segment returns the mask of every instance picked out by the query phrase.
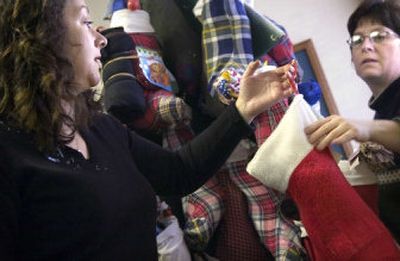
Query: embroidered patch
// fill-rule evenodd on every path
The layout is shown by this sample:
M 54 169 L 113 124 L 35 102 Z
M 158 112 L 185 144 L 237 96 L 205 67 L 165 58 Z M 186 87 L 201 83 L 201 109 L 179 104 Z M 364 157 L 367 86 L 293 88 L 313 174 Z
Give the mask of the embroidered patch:
M 170 92 L 172 92 L 174 84 L 176 86 L 176 81 L 174 77 L 167 68 L 164 63 L 160 54 L 156 51 L 142 47 L 137 46 L 136 50 L 139 57 L 139 65 L 142 70 L 144 75 L 148 81 L 154 85 L 159 87 Z

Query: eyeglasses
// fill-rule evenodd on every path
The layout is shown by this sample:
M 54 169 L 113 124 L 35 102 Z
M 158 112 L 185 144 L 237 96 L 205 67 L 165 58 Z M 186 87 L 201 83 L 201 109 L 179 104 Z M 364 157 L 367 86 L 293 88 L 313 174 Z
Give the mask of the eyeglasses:
M 356 48 L 360 47 L 366 38 L 369 38 L 374 44 L 381 43 L 388 39 L 392 37 L 399 37 L 396 33 L 389 31 L 380 31 L 376 30 L 378 31 L 373 31 L 366 35 L 362 34 L 355 34 L 348 39 L 347 42 L 349 44 L 350 48 Z

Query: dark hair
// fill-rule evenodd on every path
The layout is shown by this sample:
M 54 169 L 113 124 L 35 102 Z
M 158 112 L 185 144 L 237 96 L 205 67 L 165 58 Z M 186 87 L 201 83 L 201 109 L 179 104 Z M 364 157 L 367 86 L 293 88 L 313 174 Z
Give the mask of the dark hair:
M 358 26 L 361 20 L 370 20 L 376 22 L 378 22 L 394 31 L 395 32 L 400 35 L 400 6 L 397 0 L 364 0 L 359 6 L 351 15 L 348 21 L 347 26 L 349 34 L 352 35 Z
M 1 0 L 0 5 L 0 114 L 2 118 L 6 118 L 13 126 L 34 134 L 39 150 L 53 150 L 58 143 L 65 144 L 71 141 L 77 128 L 86 126 L 92 106 L 89 102 L 92 95 L 89 91 L 76 97 L 72 84 L 74 75 L 72 65 L 60 52 L 64 45 L 66 30 L 63 20 L 63 12 L 66 0 Z M 72 104 L 75 108 L 75 120 L 68 116 L 62 106 L 63 101 Z M 71 133 L 61 135 L 61 128 L 65 124 L 71 128 Z

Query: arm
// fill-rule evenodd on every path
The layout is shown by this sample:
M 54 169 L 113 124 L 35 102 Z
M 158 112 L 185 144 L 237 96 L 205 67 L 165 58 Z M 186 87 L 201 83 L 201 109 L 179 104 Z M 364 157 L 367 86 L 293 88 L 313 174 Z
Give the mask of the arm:
M 164 195 L 185 195 L 191 193 L 207 181 L 218 169 L 225 161 L 240 140 L 252 131 L 248 124 L 243 120 L 235 106 L 231 105 L 204 131 L 176 152 L 165 150 L 155 144 L 149 142 L 138 135 L 132 134 L 131 151 L 140 171 L 144 174 L 155 190 L 157 194 Z
M 156 146 L 145 141 L 136 135 L 132 135 L 131 150 L 140 170 L 147 178 L 155 189 L 157 193 L 167 195 L 176 194 L 185 195 L 200 187 L 225 161 L 241 139 L 252 131 L 247 124 L 251 122 L 253 118 L 277 101 L 291 94 L 290 85 L 288 79 L 291 75 L 292 66 L 288 65 L 275 70 L 256 74 L 256 70 L 259 66 L 259 62 L 252 62 L 242 77 L 240 94 L 235 104 L 230 106 L 202 133 L 176 153 L 163 150 Z
M 380 144 L 384 146 L 388 149 L 396 153 L 400 153 L 400 122 L 392 120 L 375 120 L 371 122 L 370 133 L 370 138 L 369 140 Z
M 331 115 L 331 116 L 316 122 L 306 128 L 305 131 L 311 144 L 312 144 L 321 150 L 331 144 L 341 144 L 351 140 L 355 140 L 359 142 L 363 142 L 370 141 L 378 143 L 395 152 L 400 153 L 400 122 L 393 120 L 349 120 L 336 115 Z

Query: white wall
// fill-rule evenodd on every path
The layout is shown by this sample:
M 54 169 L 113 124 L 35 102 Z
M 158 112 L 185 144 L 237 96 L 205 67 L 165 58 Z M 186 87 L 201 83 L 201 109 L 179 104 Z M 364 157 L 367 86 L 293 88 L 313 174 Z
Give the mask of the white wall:
M 371 94 L 368 88 L 356 75 L 351 63 L 349 48 L 345 42 L 348 37 L 346 26 L 347 20 L 352 11 L 353 11 L 361 0 L 303 0 L 299 1 L 293 0 L 254 0 L 255 8 L 258 11 L 269 16 L 278 22 L 285 26 L 293 42 L 296 43 L 311 38 L 313 42 L 322 67 L 340 114 L 346 117 L 353 118 L 371 118 L 374 113 L 367 107 L 367 102 Z M 91 11 L 92 18 L 97 25 L 107 25 L 107 22 L 102 20 L 106 8 L 107 0 L 86 0 Z
M 293 42 L 297 43 L 307 39 L 311 38 L 313 42 L 322 67 L 330 88 L 335 100 L 340 114 L 346 117 L 353 118 L 372 118 L 373 112 L 368 108 L 367 103 L 371 93 L 366 85 L 356 75 L 351 62 L 350 51 L 345 41 L 348 37 L 347 28 L 347 20 L 352 11 L 356 8 L 361 0 L 304 0 L 300 1 L 290 0 L 255 0 L 255 9 L 264 14 L 269 16 L 278 22 L 285 26 Z
M 106 26 L 109 24 L 108 22 L 103 20 L 104 15 L 106 11 L 107 3 L 109 1 L 105 0 L 86 0 L 87 5 L 88 4 L 90 12 L 91 19 L 94 21 L 95 25 L 96 26 L 97 26 L 101 25 Z

